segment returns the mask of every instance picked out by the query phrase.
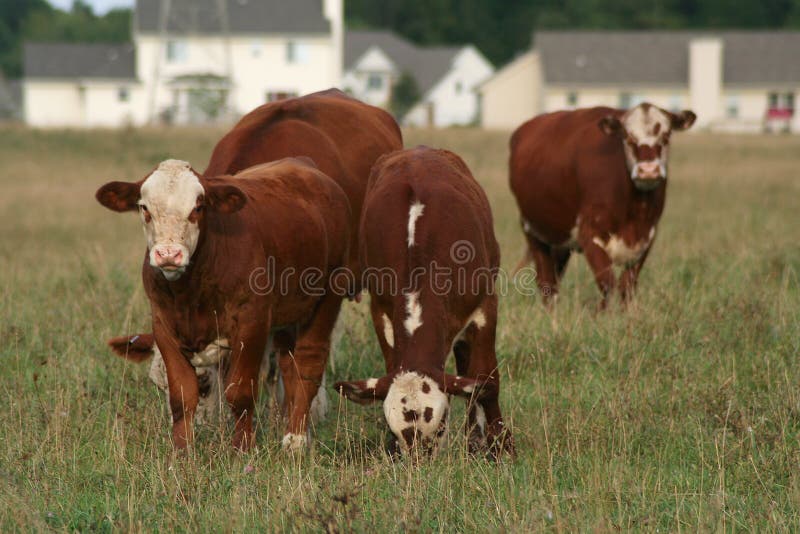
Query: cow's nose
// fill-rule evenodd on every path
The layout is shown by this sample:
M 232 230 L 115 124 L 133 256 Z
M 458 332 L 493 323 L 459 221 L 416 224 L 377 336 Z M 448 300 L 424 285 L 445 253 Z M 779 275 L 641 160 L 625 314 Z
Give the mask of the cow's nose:
M 169 265 L 176 266 L 180 265 L 183 254 L 180 248 L 174 247 L 160 247 L 155 250 L 155 257 L 157 266 L 161 267 Z
M 637 174 L 639 178 L 660 178 L 660 164 L 658 160 L 651 160 L 653 161 L 639 162 L 637 165 Z

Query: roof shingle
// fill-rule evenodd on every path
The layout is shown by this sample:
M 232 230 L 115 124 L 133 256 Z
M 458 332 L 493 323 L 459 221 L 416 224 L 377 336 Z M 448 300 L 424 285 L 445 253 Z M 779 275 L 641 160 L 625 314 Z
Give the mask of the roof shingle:
M 723 41 L 723 83 L 732 84 L 777 83 L 800 83 L 800 32 L 768 31 L 731 31 L 709 32 L 676 31 L 541 31 L 536 34 L 534 47 L 540 51 L 545 78 L 549 84 L 638 84 L 684 85 L 688 83 L 689 61 L 689 44 L 693 39 L 706 37 L 719 38 Z
M 25 43 L 23 55 L 24 77 L 29 78 L 91 78 L 136 79 L 136 53 L 133 44 L 105 44 L 99 43 L 85 44 L 63 43 Z

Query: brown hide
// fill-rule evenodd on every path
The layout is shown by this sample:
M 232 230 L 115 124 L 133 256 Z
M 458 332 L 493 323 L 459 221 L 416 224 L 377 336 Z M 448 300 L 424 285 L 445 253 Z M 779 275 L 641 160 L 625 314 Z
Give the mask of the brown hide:
M 525 261 L 533 259 L 537 270 L 537 283 L 547 303 L 555 295 L 572 251 L 583 251 L 603 294 L 603 308 L 616 283 L 613 267 L 618 264 L 623 270 L 620 282 L 623 299 L 629 299 L 653 241 L 656 227 L 664 208 L 666 180 L 647 192 L 636 188 L 632 180 L 623 149 L 626 134 L 618 121 L 626 111 L 600 107 L 544 114 L 528 121 L 516 130 L 511 138 L 510 185 L 521 212 L 523 228 L 529 247 Z M 690 127 L 695 115 L 688 111 L 679 116 L 663 112 L 672 118 L 675 130 Z M 635 147 L 639 156 L 655 157 L 660 151 L 660 147 Z
M 494 291 L 494 283 L 499 265 L 499 248 L 494 235 L 491 210 L 485 194 L 461 159 L 450 151 L 420 147 L 393 153 L 380 159 L 373 170 L 363 210 L 360 231 L 360 257 L 366 272 L 396 272 L 397 283 L 394 288 L 367 275 L 367 289 L 370 293 L 372 317 L 385 359 L 387 375 L 369 385 L 367 381 L 343 382 L 336 385 L 339 392 L 358 402 L 384 398 L 394 376 L 410 372 L 433 379 L 443 392 L 471 397 L 470 409 L 471 433 L 476 444 L 488 438 L 489 447 L 496 453 L 501 449 L 513 450 L 510 433 L 505 429 L 498 404 L 499 382 L 494 344 L 497 312 L 497 297 Z M 418 292 L 422 323 L 410 333 L 407 328 L 409 293 Z M 455 341 L 458 377 L 445 374 L 445 363 Z M 410 207 L 418 203 L 424 207 L 412 226 L 409 222 Z M 485 428 L 475 428 L 478 409 L 485 413 L 488 424 Z M 392 339 L 387 339 L 383 316 L 391 320 Z M 448 274 L 434 280 L 433 265 L 437 271 Z M 413 441 L 414 433 L 403 432 L 403 438 Z M 480 326 L 473 319 L 477 312 L 481 315 Z M 413 242 L 409 235 L 413 225 Z

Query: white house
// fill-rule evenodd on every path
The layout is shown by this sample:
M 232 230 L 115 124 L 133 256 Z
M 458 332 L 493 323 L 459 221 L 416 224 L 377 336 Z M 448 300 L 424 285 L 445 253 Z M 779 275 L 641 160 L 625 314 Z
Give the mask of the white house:
M 196 123 L 227 119 L 240 115 L 265 102 L 337 86 L 341 82 L 344 32 L 342 0 L 137 0 L 133 20 L 133 42 L 121 45 L 89 44 L 76 45 L 33 43 L 25 44 L 23 90 L 24 116 L 27 123 L 34 126 L 84 127 L 134 125 L 157 122 Z
M 482 99 L 482 125 L 487 128 L 512 129 L 537 114 L 557 110 L 601 105 L 626 108 L 642 101 L 648 101 L 670 110 L 690 108 L 698 114 L 696 129 L 737 132 L 775 130 L 800 132 L 800 115 L 794 111 L 800 92 L 800 32 L 764 31 L 677 32 L 663 31 L 541 31 L 536 34 L 533 49 L 505 66 L 479 88 Z
M 404 73 L 411 76 L 416 84 L 421 99 L 399 120 L 406 125 L 443 127 L 472 124 L 479 118 L 480 103 L 475 88 L 483 81 L 490 77 L 494 70 L 490 62 L 473 46 L 448 47 L 442 46 L 423 47 L 417 46 L 389 31 L 347 31 L 345 38 L 345 71 L 343 81 L 343 88 L 358 98 L 373 105 L 389 108 L 392 98 L 392 88 Z

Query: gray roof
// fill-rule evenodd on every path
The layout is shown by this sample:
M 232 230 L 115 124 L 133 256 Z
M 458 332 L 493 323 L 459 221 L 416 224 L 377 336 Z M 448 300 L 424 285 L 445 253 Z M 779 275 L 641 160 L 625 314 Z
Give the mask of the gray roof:
M 344 60 L 345 68 L 349 70 L 366 51 L 373 46 L 380 48 L 392 61 L 401 72 L 407 72 L 414 77 L 421 94 L 426 94 L 450 69 L 453 61 L 463 46 L 432 46 L 424 47 L 418 46 L 397 35 L 390 31 L 382 30 L 359 30 L 357 31 L 347 31 L 345 35 L 345 56 Z
M 136 79 L 135 60 L 135 49 L 132 43 L 116 44 L 25 43 L 23 55 L 24 74 L 25 78 L 97 78 Z
M 323 13 L 323 0 L 222 0 L 227 14 L 229 33 L 329 33 L 330 25 Z M 171 0 L 167 28 L 167 32 L 172 34 L 219 33 L 223 31 L 223 18 L 220 12 L 220 2 L 216 0 Z M 157 33 L 161 31 L 161 18 L 162 0 L 136 0 L 135 30 L 145 33 Z
M 608 84 L 631 83 L 675 85 L 688 84 L 689 60 L 689 44 L 693 39 L 706 37 L 719 38 L 723 41 L 723 82 L 728 84 L 785 83 L 800 82 L 800 32 L 766 31 L 722 31 L 718 32 L 660 31 L 541 31 L 536 33 L 534 45 L 541 55 L 545 79 L 552 84 Z

